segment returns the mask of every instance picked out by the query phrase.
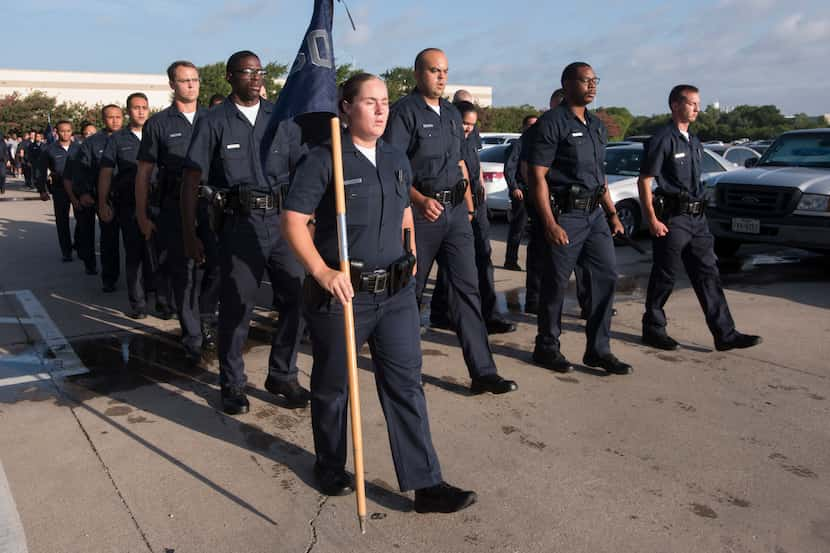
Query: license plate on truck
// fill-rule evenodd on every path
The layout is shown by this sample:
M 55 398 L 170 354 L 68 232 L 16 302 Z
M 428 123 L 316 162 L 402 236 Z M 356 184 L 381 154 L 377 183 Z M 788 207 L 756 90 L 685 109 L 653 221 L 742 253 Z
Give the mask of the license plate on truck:
M 756 219 L 738 218 L 733 218 L 732 220 L 731 227 L 733 232 L 756 234 L 760 234 L 760 220 Z

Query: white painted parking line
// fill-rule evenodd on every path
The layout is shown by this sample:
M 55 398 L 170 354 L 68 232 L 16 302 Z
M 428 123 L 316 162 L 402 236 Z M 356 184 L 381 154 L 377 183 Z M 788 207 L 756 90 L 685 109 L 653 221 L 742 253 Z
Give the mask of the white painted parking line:
M 30 290 L 0 291 L 0 295 L 13 295 L 28 317 L 6 321 L 0 319 L 0 323 L 21 323 L 34 326 L 39 334 L 38 344 L 16 355 L 0 355 L 0 387 L 40 381 L 80 374 L 88 372 L 69 343 L 51 319 L 42 305 Z
M 28 553 L 24 530 L 3 468 L 2 462 L 0 460 L 0 553 Z

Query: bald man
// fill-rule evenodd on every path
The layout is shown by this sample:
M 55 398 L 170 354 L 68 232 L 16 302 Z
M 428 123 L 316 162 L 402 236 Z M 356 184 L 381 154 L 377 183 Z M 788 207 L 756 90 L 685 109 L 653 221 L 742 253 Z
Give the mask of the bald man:
M 443 97 L 448 73 L 448 59 L 441 49 L 429 48 L 417 54 L 414 65 L 417 88 L 392 106 L 384 140 L 406 152 L 413 171 L 413 184 L 410 190 L 410 199 L 414 215 L 417 258 L 416 295 L 420 303 L 434 260 L 448 273 L 447 290 L 450 321 L 460 341 L 466 365 L 472 380 L 471 389 L 473 393 L 508 393 L 517 389 L 516 383 L 499 376 L 489 344 L 487 330 L 482 313 L 475 258 L 474 238 L 471 222 L 475 212 L 467 167 L 463 160 L 464 148 L 464 134 L 461 113 Z

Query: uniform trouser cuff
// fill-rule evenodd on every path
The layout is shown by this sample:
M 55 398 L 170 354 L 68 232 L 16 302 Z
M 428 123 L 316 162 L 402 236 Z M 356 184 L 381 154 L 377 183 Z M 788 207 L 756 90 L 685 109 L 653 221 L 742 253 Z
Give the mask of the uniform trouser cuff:
M 425 475 L 418 478 L 409 478 L 405 480 L 399 480 L 399 487 L 401 492 L 405 492 L 430 487 L 438 484 L 443 481 L 442 475 L 440 469 L 428 475 Z

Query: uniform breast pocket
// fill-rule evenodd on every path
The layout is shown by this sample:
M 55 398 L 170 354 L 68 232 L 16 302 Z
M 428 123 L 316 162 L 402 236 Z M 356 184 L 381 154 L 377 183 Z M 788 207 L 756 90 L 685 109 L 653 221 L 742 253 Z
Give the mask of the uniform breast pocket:
M 419 152 L 422 156 L 429 157 L 438 157 L 443 155 L 440 133 L 438 129 L 433 127 L 434 128 L 419 128 L 417 132 L 418 138 Z
M 223 164 L 227 180 L 231 184 L 243 184 L 251 182 L 250 165 L 246 150 L 238 144 L 227 144 L 222 147 L 222 156 Z
M 183 158 L 187 152 L 187 148 L 188 144 L 180 134 L 179 136 L 168 138 L 166 146 L 169 154 L 176 157 Z
M 690 161 L 687 155 L 683 154 L 684 155 L 675 154 L 672 161 L 673 168 L 678 176 L 683 176 L 689 173 L 690 167 Z
M 346 178 L 343 183 L 348 183 L 345 187 L 346 209 L 347 221 L 348 227 L 364 227 L 368 225 L 369 221 L 370 197 L 370 187 L 357 178 L 352 179 Z

